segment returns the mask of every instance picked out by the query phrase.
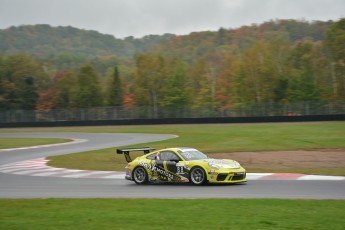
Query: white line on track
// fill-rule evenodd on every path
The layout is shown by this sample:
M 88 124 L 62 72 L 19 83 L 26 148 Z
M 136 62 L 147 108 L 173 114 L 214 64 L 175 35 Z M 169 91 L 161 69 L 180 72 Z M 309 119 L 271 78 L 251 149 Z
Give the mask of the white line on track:
M 34 146 L 24 147 L 14 148 L 4 149 L 0 149 L 0 152 L 5 152 L 21 150 L 36 149 L 40 148 L 44 148 L 58 146 L 65 145 L 81 143 L 89 141 L 85 139 L 72 139 L 72 141 L 70 142 L 58 143 L 54 144 L 42 145 Z

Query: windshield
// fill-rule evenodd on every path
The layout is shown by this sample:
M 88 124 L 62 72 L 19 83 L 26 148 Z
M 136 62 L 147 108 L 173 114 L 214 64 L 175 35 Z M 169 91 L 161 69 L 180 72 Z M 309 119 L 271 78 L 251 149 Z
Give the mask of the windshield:
M 179 152 L 186 161 L 194 160 L 207 159 L 208 157 L 206 155 L 199 151 L 195 149 L 181 149 Z

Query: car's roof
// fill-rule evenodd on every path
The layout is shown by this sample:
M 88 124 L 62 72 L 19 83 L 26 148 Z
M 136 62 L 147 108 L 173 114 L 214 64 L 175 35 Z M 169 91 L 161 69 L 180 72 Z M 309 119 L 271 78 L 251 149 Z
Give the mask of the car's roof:
M 186 150 L 197 150 L 195 148 L 187 147 L 170 147 L 172 148 L 168 148 L 157 150 L 158 151 L 163 151 L 170 150 L 174 151 L 183 150 L 181 151 Z

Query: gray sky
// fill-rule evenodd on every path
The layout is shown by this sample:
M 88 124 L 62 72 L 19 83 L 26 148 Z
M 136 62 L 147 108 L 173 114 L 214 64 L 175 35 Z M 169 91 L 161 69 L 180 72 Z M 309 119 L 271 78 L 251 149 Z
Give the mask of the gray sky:
M 0 0 L 0 30 L 13 26 L 39 24 L 49 24 L 53 26 L 71 26 L 83 29 L 94 30 L 120 38 L 129 36 L 140 37 L 151 34 L 157 34 L 172 33 L 180 35 L 192 32 L 211 30 L 216 32 L 220 27 L 227 28 L 236 28 L 254 23 L 260 23 L 273 19 L 304 19 L 309 21 L 316 20 L 337 20 L 345 16 L 345 0 Z

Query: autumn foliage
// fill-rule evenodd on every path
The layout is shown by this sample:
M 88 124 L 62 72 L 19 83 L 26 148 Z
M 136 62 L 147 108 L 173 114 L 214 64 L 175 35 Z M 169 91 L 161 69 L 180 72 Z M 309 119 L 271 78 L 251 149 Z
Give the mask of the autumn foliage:
M 224 111 L 241 106 L 251 105 L 257 103 L 274 103 L 287 104 L 302 101 L 314 102 L 337 101 L 345 101 L 345 18 L 335 22 L 310 22 L 290 20 L 279 20 L 267 22 L 260 25 L 244 26 L 237 29 L 226 29 L 222 28 L 217 31 L 194 32 L 183 36 L 168 35 L 158 36 L 147 36 L 141 39 L 130 37 L 123 40 L 94 32 L 82 31 L 72 28 L 56 28 L 54 32 L 66 34 L 61 50 L 52 44 L 47 51 L 35 34 L 54 31 L 50 26 L 41 26 L 16 27 L 0 31 L 4 35 L 1 42 L 0 67 L 0 110 L 28 110 L 49 111 L 53 109 L 66 109 L 117 106 L 128 108 L 147 106 L 154 118 L 162 108 L 173 117 L 176 111 L 182 112 L 184 108 L 205 108 L 211 111 Z M 83 40 L 75 41 L 79 48 L 72 45 L 70 36 L 80 36 Z M 102 44 L 96 45 L 94 38 L 90 40 L 89 36 L 98 37 Z M 32 44 L 28 46 L 24 43 L 25 35 Z M 21 38 L 9 39 L 14 35 L 22 34 Z

